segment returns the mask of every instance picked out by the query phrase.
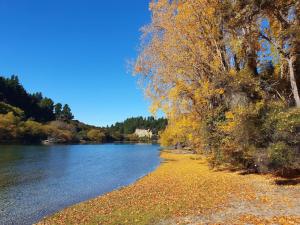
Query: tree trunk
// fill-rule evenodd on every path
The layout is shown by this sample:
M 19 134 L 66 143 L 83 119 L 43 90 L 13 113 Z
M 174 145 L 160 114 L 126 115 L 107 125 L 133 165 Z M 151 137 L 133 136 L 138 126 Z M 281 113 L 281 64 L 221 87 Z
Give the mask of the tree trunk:
M 247 58 L 247 64 L 249 70 L 250 68 L 250 70 L 254 76 L 258 76 L 257 63 L 257 53 L 253 50 L 252 49 L 248 52 L 247 56 L 248 60 Z
M 236 54 L 234 54 L 234 64 L 236 71 L 240 71 L 240 65 Z
M 288 60 L 289 67 L 290 81 L 293 94 L 297 109 L 298 108 L 300 108 L 300 98 L 295 75 L 294 64 L 293 66 L 294 62 L 294 59 L 292 58 Z
M 300 85 L 300 42 L 299 37 L 298 39 L 297 36 L 294 39 L 294 54 L 296 58 L 295 59 L 294 68 L 295 66 L 295 79 L 297 84 L 298 90 L 299 93 L 300 89 L 299 91 Z M 296 7 L 295 23 L 295 27 L 296 27 L 299 29 L 297 31 L 299 34 L 300 30 L 299 31 L 300 22 L 300 2 L 299 2 L 297 3 L 295 9 Z

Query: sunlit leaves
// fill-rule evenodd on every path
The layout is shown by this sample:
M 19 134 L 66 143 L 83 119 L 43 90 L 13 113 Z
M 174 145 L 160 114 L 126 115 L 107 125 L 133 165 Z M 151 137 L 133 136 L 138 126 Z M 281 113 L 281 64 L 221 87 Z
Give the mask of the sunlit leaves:
M 296 216 L 286 216 L 280 215 L 272 217 L 255 216 L 255 213 L 263 216 L 261 208 L 265 212 L 272 214 L 271 210 L 275 205 L 281 209 L 294 207 L 291 202 L 292 196 L 286 195 L 289 193 L 296 193 L 300 187 L 285 187 L 286 194 L 278 193 L 278 189 L 263 177 L 256 175 L 251 175 L 245 176 L 226 171 L 212 171 L 208 166 L 205 160 L 196 155 L 184 154 L 175 154 L 163 152 L 161 156 L 165 161 L 158 169 L 149 175 L 143 178 L 134 184 L 92 200 L 77 205 L 66 209 L 43 221 L 39 224 L 92 224 L 130 224 L 128 225 L 156 224 L 160 222 L 167 224 L 191 224 L 293 224 L 300 219 Z M 201 221 L 204 218 L 210 218 L 205 222 Z

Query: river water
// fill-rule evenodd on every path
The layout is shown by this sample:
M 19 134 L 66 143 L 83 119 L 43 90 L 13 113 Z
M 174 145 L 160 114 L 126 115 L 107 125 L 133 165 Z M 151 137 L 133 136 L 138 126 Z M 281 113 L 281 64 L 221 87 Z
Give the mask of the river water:
M 0 145 L 0 225 L 25 225 L 34 223 L 46 216 L 73 204 L 92 198 L 134 182 L 139 178 L 154 170 L 158 166 L 160 162 L 158 145 L 137 144 L 106 144 L 102 145 L 65 145 L 43 146 L 28 146 Z

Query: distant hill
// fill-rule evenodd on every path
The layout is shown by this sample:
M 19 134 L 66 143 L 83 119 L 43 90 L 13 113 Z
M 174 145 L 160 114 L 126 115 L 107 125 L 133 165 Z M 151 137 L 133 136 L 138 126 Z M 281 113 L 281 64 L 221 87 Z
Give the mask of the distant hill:
M 134 117 L 126 119 L 125 121 L 116 123 L 110 127 L 108 129 L 113 132 L 118 132 L 122 134 L 132 134 L 134 133 L 136 129 L 143 129 L 150 130 L 155 134 L 157 135 L 159 131 L 164 130 L 167 125 L 167 119 L 163 118 L 160 118 L 156 119 L 152 116 L 148 117 Z
M 28 93 L 20 82 L 17 76 L 11 76 L 10 78 L 0 77 L 0 143 L 32 143 L 39 142 L 56 143 L 93 142 L 98 143 L 120 141 L 152 141 L 157 138 L 159 131 L 164 130 L 167 124 L 167 120 L 163 118 L 156 119 L 153 117 L 142 118 L 144 117 L 135 117 L 127 119 L 123 122 L 116 123 L 110 127 L 98 127 L 85 124 L 77 120 L 75 120 L 70 108 L 67 104 L 63 105 L 60 103 L 55 104 L 51 98 L 44 97 L 40 92 L 32 94 Z M 151 130 L 153 134 L 153 138 L 147 139 L 137 137 L 134 133 L 136 129 L 144 129 Z
M 158 140 L 159 132 L 164 130 L 166 128 L 167 124 L 167 119 L 163 118 L 161 118 L 155 119 L 155 118 L 151 116 L 149 117 L 135 117 L 129 118 L 122 122 L 118 122 L 111 126 L 106 128 L 109 135 L 112 140 L 117 141 L 124 141 L 143 142 L 156 141 Z M 151 137 L 139 137 L 139 136 L 135 134 L 136 129 L 141 129 L 150 130 L 152 133 Z
M 46 140 L 57 143 L 66 143 L 84 141 L 90 141 L 101 142 L 105 141 L 105 133 L 103 129 L 81 123 L 80 121 L 75 120 L 70 108 L 67 104 L 63 105 L 60 103 L 54 104 L 54 101 L 50 98 L 44 97 L 42 93 L 38 92 L 32 94 L 27 92 L 23 86 L 19 81 L 18 77 L 13 75 L 10 78 L 0 77 L 0 142 L 20 142 L 25 143 L 40 142 Z
M 54 108 L 54 103 L 52 99 L 43 96 L 40 92 L 32 94 L 29 94 L 25 89 L 20 83 L 18 77 L 13 75 L 9 78 L 0 77 L 0 102 L 2 102 L 18 108 L 24 111 L 24 115 L 27 119 L 31 118 L 36 121 L 43 122 L 47 122 L 55 119 Z

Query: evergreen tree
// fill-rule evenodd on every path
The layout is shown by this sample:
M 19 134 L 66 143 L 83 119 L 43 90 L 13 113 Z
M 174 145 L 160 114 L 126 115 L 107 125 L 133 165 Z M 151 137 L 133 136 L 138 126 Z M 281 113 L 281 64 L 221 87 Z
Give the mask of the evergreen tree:
M 54 110 L 55 117 L 58 121 L 60 119 L 62 111 L 62 104 L 61 103 L 57 103 L 56 105 L 55 103 Z
M 69 121 L 73 119 L 74 117 L 68 104 L 65 104 L 61 112 L 61 116 L 62 120 Z

